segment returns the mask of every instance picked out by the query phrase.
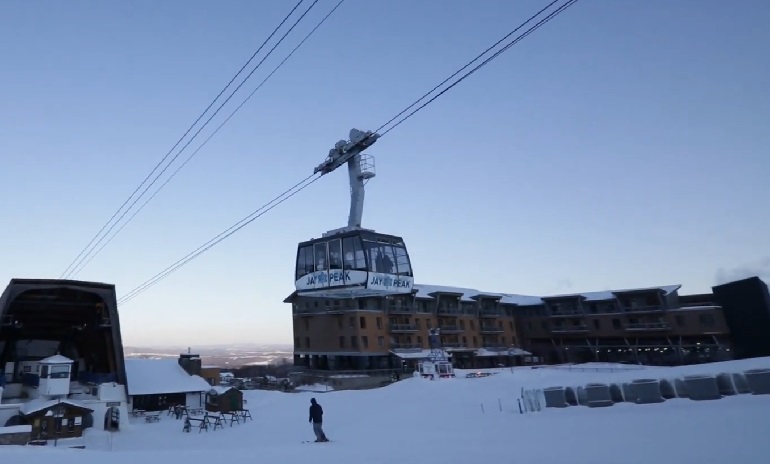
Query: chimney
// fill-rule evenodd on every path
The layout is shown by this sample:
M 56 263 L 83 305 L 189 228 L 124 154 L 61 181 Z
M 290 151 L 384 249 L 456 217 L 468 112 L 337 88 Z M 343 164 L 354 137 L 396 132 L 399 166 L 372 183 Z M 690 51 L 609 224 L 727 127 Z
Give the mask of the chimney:
M 188 348 L 188 353 L 184 353 L 179 355 L 178 364 L 190 375 L 200 375 L 202 366 L 202 362 L 200 356 L 196 354 L 192 354 L 190 348 Z

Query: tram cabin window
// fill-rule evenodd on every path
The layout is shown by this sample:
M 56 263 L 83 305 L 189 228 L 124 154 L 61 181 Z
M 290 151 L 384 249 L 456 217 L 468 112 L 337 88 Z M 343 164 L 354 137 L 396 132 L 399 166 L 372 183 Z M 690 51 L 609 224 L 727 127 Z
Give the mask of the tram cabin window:
M 411 275 L 411 268 L 407 253 L 404 247 L 396 246 L 375 242 L 365 241 L 365 246 L 368 252 L 369 262 L 369 270 L 373 272 L 401 275 Z
M 321 271 L 326 270 L 328 265 L 327 252 L 327 242 L 319 242 L 314 244 L 315 266 L 315 271 Z
M 366 271 L 367 269 L 365 257 L 360 237 L 356 236 L 342 239 L 342 244 L 344 256 L 344 268 L 348 270 L 359 270 Z
M 329 264 L 329 269 L 336 270 L 342 269 L 343 265 L 342 254 L 342 245 L 340 239 L 333 239 L 328 242 Z
M 296 278 L 297 280 L 306 275 L 314 272 L 314 265 L 313 250 L 311 246 L 304 246 L 299 249 L 297 261 L 297 267 Z

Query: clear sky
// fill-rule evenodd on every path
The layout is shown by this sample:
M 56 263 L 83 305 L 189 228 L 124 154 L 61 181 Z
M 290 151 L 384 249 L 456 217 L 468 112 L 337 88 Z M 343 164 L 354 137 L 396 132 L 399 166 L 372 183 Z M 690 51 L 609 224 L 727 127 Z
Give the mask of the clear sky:
M 406 238 L 418 282 L 536 295 L 682 283 L 684 293 L 707 291 L 720 277 L 770 272 L 769 152 L 770 84 L 770 2 L 763 0 L 582 0 L 383 138 L 369 152 L 376 157 L 378 176 L 368 184 L 364 226 Z M 296 2 L 288 0 L 69 2 L 8 0 L 0 8 L 0 282 L 15 277 L 57 278 Z M 347 0 L 328 21 L 77 278 L 115 283 L 121 296 L 306 176 L 352 128 L 375 129 L 548 2 L 544 0 Z M 120 311 L 125 343 L 291 342 L 291 313 L 283 298 L 292 292 L 296 243 L 346 223 L 348 207 L 347 174 L 341 169 L 319 181 L 123 307 Z M 238 104 L 337 1 L 320 0 L 308 16 L 231 100 Z

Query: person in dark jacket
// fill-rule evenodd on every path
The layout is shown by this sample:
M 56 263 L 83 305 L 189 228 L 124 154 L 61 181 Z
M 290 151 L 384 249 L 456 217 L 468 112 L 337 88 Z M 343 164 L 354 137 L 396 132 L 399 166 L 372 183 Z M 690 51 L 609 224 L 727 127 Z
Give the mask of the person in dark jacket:
M 309 409 L 309 420 L 313 425 L 313 429 L 316 436 L 315 442 L 329 442 L 322 428 L 322 422 L 323 410 L 320 404 L 318 404 L 315 398 L 311 398 L 311 405 Z

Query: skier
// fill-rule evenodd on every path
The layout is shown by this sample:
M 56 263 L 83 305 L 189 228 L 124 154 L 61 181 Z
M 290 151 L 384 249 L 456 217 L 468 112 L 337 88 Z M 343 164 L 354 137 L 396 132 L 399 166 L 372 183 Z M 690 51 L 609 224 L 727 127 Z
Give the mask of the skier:
M 322 422 L 323 410 L 320 404 L 317 403 L 315 398 L 311 398 L 311 405 L 309 409 L 309 420 L 313 425 L 313 429 L 316 436 L 315 442 L 329 442 L 322 428 Z

